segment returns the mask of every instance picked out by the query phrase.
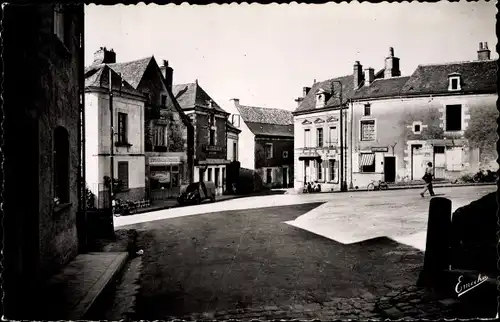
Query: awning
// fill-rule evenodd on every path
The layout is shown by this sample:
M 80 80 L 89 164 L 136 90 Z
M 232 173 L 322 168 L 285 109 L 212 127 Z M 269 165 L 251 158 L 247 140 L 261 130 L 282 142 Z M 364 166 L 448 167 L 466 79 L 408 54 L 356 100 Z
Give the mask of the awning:
M 374 164 L 375 158 L 375 154 L 371 153 L 370 154 L 366 153 L 368 154 L 362 154 L 361 160 L 360 163 L 361 166 L 369 166 Z
M 299 161 L 308 160 L 314 160 L 321 161 L 321 156 L 299 156 Z

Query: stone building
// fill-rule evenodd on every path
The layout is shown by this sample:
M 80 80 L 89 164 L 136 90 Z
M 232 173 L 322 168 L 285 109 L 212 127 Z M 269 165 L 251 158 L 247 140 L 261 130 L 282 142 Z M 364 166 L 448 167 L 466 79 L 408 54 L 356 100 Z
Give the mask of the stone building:
M 233 99 L 234 105 L 231 109 L 231 120 L 234 126 L 241 130 L 239 138 L 239 159 L 242 168 L 255 170 L 262 179 L 263 185 L 267 187 L 293 187 L 294 169 L 293 161 L 294 157 L 294 138 L 293 117 L 291 112 L 281 109 L 247 106 L 239 104 L 239 99 Z
M 436 180 L 445 179 L 456 179 L 465 174 L 473 174 L 481 168 L 496 171 L 496 119 L 498 115 L 496 104 L 498 97 L 496 87 L 497 73 L 496 60 L 491 60 L 487 43 L 480 43 L 476 61 L 468 61 L 421 65 L 408 77 L 400 77 L 399 59 L 394 56 L 394 50 L 390 49 L 384 70 L 376 75 L 369 69 L 365 70 L 364 82 L 352 97 L 352 143 L 353 149 L 352 160 L 353 182 L 355 186 L 364 187 L 372 180 L 383 180 L 390 182 L 405 180 L 421 180 L 428 162 L 432 162 Z
M 181 84 L 174 85 L 173 92 L 183 110 L 189 117 L 194 127 L 194 134 L 195 138 L 194 143 L 194 181 L 210 181 L 215 183 L 217 196 L 223 194 L 226 188 L 226 180 L 227 170 L 226 166 L 230 163 L 227 159 L 227 122 L 229 113 L 222 109 L 207 93 L 198 83 L 197 79 L 195 83 Z
M 161 68 L 153 56 L 127 62 L 116 63 L 116 54 L 103 47 L 102 54 L 99 50 L 95 55 L 94 66 L 105 64 L 124 79 L 126 83 L 130 85 L 133 90 L 145 97 L 143 125 L 144 133 L 144 140 L 137 146 L 141 147 L 145 158 L 145 171 L 128 166 L 129 177 L 132 170 L 137 171 L 137 185 L 145 186 L 145 194 L 148 199 L 155 200 L 173 198 L 178 196 L 181 185 L 191 183 L 193 179 L 193 127 L 189 119 L 181 108 L 172 92 L 173 69 L 168 66 L 168 62 L 164 61 Z M 129 153 L 141 158 L 141 152 L 135 151 Z M 123 148 L 130 150 L 131 146 Z M 142 184 L 139 176 L 142 176 Z
M 3 189 L 4 235 L 2 284 L 4 292 L 4 316 L 9 319 L 35 319 L 34 313 L 37 306 L 37 287 L 76 256 L 85 247 L 84 228 L 85 224 L 82 208 L 82 182 L 80 175 L 82 160 L 80 145 L 81 135 L 81 113 L 82 108 L 84 57 L 82 45 L 84 33 L 84 4 L 63 6 L 57 5 L 18 6 L 9 4 L 3 7 L 3 52 L 4 68 L 3 91 L 3 145 L 4 161 L 3 165 L 4 181 Z

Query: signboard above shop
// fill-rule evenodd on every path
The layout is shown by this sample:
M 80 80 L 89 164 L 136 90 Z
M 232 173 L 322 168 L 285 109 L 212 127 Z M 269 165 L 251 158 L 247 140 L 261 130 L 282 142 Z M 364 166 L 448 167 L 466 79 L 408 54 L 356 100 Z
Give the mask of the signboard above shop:
M 371 150 L 373 152 L 388 152 L 388 147 L 372 147 Z
M 149 165 L 162 165 L 175 164 L 179 164 L 182 162 L 181 161 L 180 157 L 149 157 L 148 160 Z

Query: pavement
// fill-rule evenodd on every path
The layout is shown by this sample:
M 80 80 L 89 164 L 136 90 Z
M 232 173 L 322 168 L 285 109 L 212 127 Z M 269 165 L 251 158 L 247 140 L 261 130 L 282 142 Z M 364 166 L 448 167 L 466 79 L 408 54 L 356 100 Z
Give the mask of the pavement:
M 51 278 L 43 288 L 39 297 L 39 311 L 36 315 L 37 319 L 42 320 L 80 320 L 85 318 L 89 310 L 96 301 L 103 291 L 117 275 L 125 264 L 128 257 L 128 252 L 89 252 L 91 253 L 81 254 L 64 267 L 61 272 Z
M 392 191 L 352 192 L 337 194 L 316 194 L 264 196 L 222 201 L 190 207 L 176 208 L 132 216 L 115 218 L 115 224 L 120 229 L 129 228 L 138 230 L 138 245 L 143 248 L 141 288 L 138 294 L 136 316 L 141 319 L 194 318 L 318 318 L 322 319 L 353 318 L 374 318 L 378 319 L 408 317 L 433 319 L 456 315 L 457 299 L 435 294 L 431 291 L 414 286 L 422 266 L 427 216 L 430 197 L 422 198 L 413 190 Z M 455 187 L 435 189 L 437 194 L 451 199 L 455 209 L 496 190 L 496 186 Z

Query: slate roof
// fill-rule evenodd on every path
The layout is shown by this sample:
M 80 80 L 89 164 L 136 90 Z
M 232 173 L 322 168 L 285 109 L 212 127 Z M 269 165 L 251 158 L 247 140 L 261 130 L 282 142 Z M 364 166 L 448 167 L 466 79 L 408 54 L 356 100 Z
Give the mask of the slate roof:
M 409 75 L 404 77 L 395 77 L 386 79 L 382 78 L 376 79 L 368 86 L 362 86 L 360 89 L 356 90 L 352 98 L 353 99 L 377 98 L 394 96 L 398 96 L 401 90 L 406 83 L 410 79 Z
M 340 90 L 338 83 L 332 83 L 332 81 L 340 81 L 342 85 L 342 100 L 344 104 L 353 96 L 354 92 L 354 82 L 353 75 L 349 75 L 318 82 L 312 85 L 311 89 L 304 99 L 293 113 L 304 112 L 316 109 L 316 93 L 320 88 L 325 90 L 330 93 L 332 93 L 332 86 L 336 92 L 333 96 L 329 98 L 324 107 L 335 107 L 340 106 L 340 101 L 338 93 Z
M 282 125 L 265 123 L 249 122 L 245 122 L 245 123 L 254 135 L 268 136 L 289 137 L 294 137 L 294 125 L 292 124 L 286 125 Z
M 189 109 L 193 108 L 197 105 L 202 106 L 209 108 L 208 101 L 211 99 L 214 109 L 221 112 L 228 113 L 220 107 L 203 89 L 196 81 L 196 83 L 180 84 L 173 85 L 172 91 L 176 99 L 180 105 L 184 109 Z
M 137 89 L 147 68 L 150 63 L 154 58 L 153 56 L 148 57 L 132 61 L 120 63 L 108 64 L 109 68 L 110 67 L 118 73 L 121 73 L 122 77 L 128 82 L 136 89 Z
M 441 64 L 419 65 L 410 78 L 401 90 L 401 95 L 412 95 L 449 93 L 448 88 L 448 74 L 457 73 L 461 74 L 462 81 L 461 92 L 474 92 L 478 93 L 491 92 L 496 92 L 497 88 L 497 60 L 487 60 L 485 61 L 477 61 L 461 62 Z
M 96 65 L 85 68 L 85 87 L 97 87 L 107 89 L 109 88 L 109 72 L 110 68 L 104 64 Z M 122 92 L 143 97 L 142 93 L 138 91 L 130 84 L 126 80 L 122 78 L 112 69 L 112 78 L 113 88 L 117 90 L 121 90 Z M 120 81 L 121 83 L 121 89 L 120 86 Z
M 293 116 L 291 112 L 286 110 L 274 108 L 269 108 L 241 105 L 236 106 L 244 122 L 268 124 L 281 125 L 293 125 Z

